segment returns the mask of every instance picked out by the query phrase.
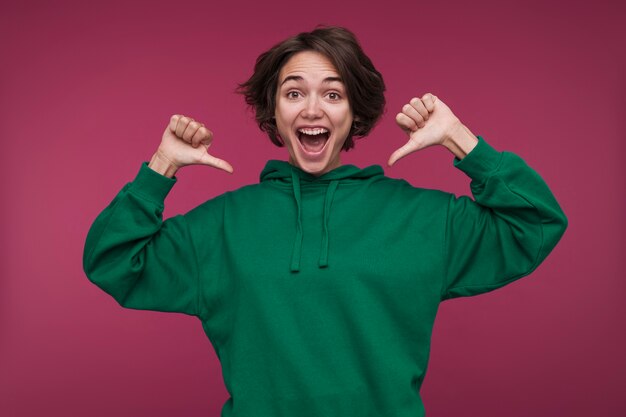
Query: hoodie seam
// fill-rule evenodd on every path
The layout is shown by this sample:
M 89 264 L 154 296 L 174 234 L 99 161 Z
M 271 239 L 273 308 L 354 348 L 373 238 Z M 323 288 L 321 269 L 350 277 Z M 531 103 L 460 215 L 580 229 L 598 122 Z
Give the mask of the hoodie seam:
M 195 261 L 196 269 L 196 289 L 197 293 L 196 298 L 196 304 L 197 316 L 202 317 L 203 308 L 201 301 L 201 294 L 202 294 L 200 274 L 199 260 L 198 253 L 190 227 L 187 218 L 183 214 L 183 217 L 186 228 L 191 244 L 193 255 Z

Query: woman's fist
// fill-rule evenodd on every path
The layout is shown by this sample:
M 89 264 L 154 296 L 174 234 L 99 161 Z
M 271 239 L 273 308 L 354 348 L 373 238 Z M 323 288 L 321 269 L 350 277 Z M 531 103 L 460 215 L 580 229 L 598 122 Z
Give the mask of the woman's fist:
M 414 98 L 407 104 L 402 107 L 402 111 L 396 115 L 396 122 L 400 128 L 408 134 L 409 140 L 405 145 L 395 151 L 389 158 L 388 165 L 391 166 L 399 159 L 415 151 L 437 144 L 444 145 L 449 139 L 453 132 L 457 131 L 461 124 L 459 120 L 452 112 L 448 106 L 431 93 L 426 93 L 420 98 Z
M 208 153 L 208 149 L 210 146 L 214 135 L 202 124 L 187 116 L 175 114 L 171 117 L 168 125 L 163 134 L 161 143 L 157 152 L 160 156 L 166 159 L 177 168 L 193 164 L 208 165 L 232 173 L 233 169 L 229 163 L 213 156 Z

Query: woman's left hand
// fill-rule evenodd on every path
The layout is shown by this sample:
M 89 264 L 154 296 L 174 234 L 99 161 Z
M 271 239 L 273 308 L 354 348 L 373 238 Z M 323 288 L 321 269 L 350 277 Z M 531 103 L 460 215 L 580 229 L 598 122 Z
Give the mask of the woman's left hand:
M 461 122 L 452 112 L 448 106 L 437 97 L 430 93 L 426 93 L 421 98 L 413 98 L 408 104 L 404 105 L 401 112 L 396 115 L 396 122 L 400 128 L 408 134 L 409 140 L 405 145 L 393 152 L 388 161 L 388 165 L 391 166 L 398 160 L 409 154 L 424 148 L 434 145 L 446 145 L 451 139 L 453 134 L 458 131 L 462 126 Z

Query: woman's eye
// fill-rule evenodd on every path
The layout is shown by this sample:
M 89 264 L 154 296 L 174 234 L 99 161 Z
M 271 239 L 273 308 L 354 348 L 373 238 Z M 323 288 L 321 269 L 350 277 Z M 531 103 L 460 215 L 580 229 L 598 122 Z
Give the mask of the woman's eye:
M 288 98 L 297 98 L 299 94 L 299 93 L 295 91 L 292 91 L 287 93 Z
M 330 93 L 329 94 L 329 98 L 332 100 L 338 100 L 340 97 L 338 93 L 332 92 Z

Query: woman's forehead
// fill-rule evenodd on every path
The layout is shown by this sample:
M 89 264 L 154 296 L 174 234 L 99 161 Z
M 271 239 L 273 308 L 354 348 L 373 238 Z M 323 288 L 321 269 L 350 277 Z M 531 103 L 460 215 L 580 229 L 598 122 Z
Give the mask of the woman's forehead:
M 292 80 L 297 82 L 316 81 L 327 83 L 334 82 L 342 82 L 340 75 L 334 65 L 328 57 L 316 51 L 303 51 L 295 54 L 284 64 L 279 73 L 279 84 L 281 85 L 285 82 Z

